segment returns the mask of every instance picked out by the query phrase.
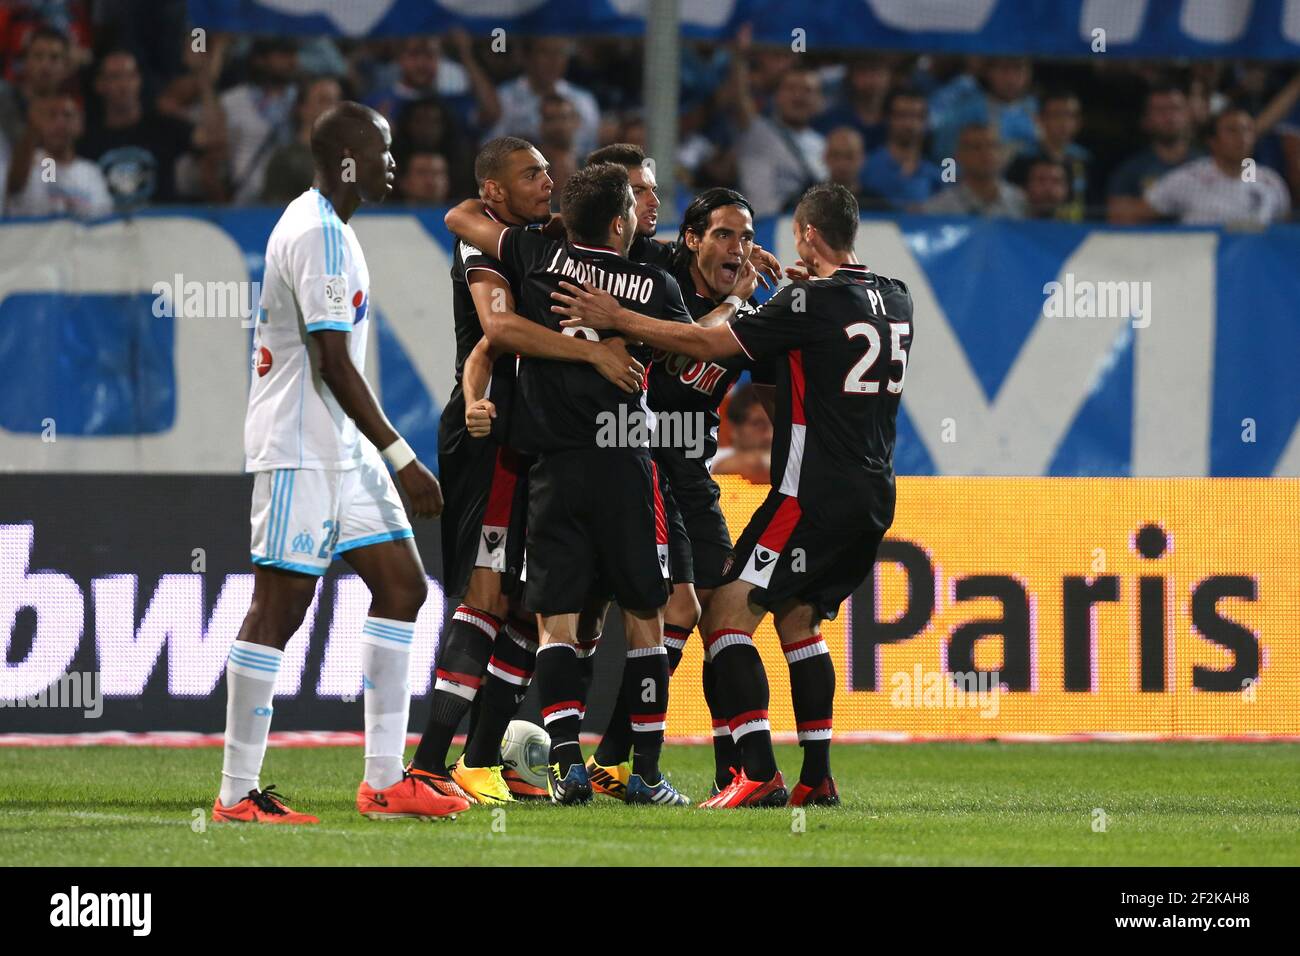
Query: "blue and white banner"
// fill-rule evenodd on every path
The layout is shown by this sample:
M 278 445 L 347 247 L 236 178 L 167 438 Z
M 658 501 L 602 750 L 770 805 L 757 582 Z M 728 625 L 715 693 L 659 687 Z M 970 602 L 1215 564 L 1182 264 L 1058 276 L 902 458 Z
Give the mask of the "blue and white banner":
M 753 22 L 757 41 L 786 44 L 801 40 L 809 50 L 850 48 L 918 50 L 934 52 L 1081 56 L 1095 53 L 1128 56 L 1287 58 L 1300 54 L 1300 4 L 1293 0 L 819 0 L 814 4 L 793 0 L 679 0 L 684 33 L 705 38 L 730 37 L 741 23 Z M 327 34 L 357 37 L 441 32 L 457 25 L 483 37 L 499 29 L 508 34 L 639 35 L 644 32 L 648 0 L 189 0 L 190 15 L 195 25 L 215 30 L 285 34 Z
M 864 219 L 857 254 L 874 269 L 906 280 L 914 296 L 916 338 L 903 396 L 896 466 L 904 474 L 1138 475 L 1241 476 L 1300 475 L 1300 323 L 1296 319 L 1295 263 L 1300 260 L 1300 226 L 1279 226 L 1254 234 L 1170 227 L 1136 230 L 1061 224 L 905 217 Z M 85 225 L 62 220 L 0 223 L 0 470 L 28 471 L 239 473 L 242 467 L 242 426 L 251 366 L 251 314 L 258 295 L 264 245 L 278 210 L 173 210 Z M 453 384 L 450 243 L 440 210 L 362 212 L 352 221 L 369 260 L 374 322 L 367 372 L 391 418 L 423 458 L 435 462 L 438 414 Z M 761 221 L 757 239 L 786 262 L 795 259 L 788 219 Z

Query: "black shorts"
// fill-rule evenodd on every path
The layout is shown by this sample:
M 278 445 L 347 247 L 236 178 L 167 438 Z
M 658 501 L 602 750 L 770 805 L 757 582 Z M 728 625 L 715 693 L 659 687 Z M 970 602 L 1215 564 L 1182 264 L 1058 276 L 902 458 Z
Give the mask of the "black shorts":
M 672 584 L 694 583 L 695 579 L 692 545 L 683 517 L 662 470 L 656 466 L 655 470 L 660 493 L 663 501 L 668 533 L 669 563 Z
M 674 536 L 683 532 L 689 543 L 687 551 L 693 575 L 689 578 L 699 590 L 717 588 L 723 581 L 723 569 L 732 549 L 732 541 L 720 504 L 720 493 L 703 460 L 687 459 L 675 449 L 656 449 L 655 458 L 662 483 L 666 478 L 666 499 L 670 507 L 670 551 L 674 560 L 673 579 L 675 583 L 687 579 L 679 578 L 677 571 L 678 551 L 682 547 Z M 671 509 L 679 513 L 682 527 L 679 531 L 671 522 Z
M 440 428 L 439 466 L 445 506 L 441 520 L 445 590 L 448 598 L 459 599 L 465 594 L 473 568 L 483 567 L 504 573 L 503 592 L 511 593 L 523 558 L 522 525 L 526 498 L 527 470 L 531 460 L 489 439 L 472 439 L 463 425 Z M 442 422 L 448 422 L 445 409 Z
M 667 522 L 650 455 L 618 449 L 584 448 L 540 455 L 529 471 L 526 557 L 525 604 L 531 612 L 549 615 L 580 612 L 592 594 L 609 594 L 625 610 L 648 610 L 664 606 L 670 591 Z
M 741 580 L 756 585 L 749 600 L 770 610 L 791 598 L 813 606 L 815 620 L 834 619 L 841 605 L 869 576 L 884 531 L 853 526 L 853 521 L 832 525 L 815 523 L 802 513 L 798 500 L 773 489 L 752 517 L 736 545 L 726 573 L 726 581 Z

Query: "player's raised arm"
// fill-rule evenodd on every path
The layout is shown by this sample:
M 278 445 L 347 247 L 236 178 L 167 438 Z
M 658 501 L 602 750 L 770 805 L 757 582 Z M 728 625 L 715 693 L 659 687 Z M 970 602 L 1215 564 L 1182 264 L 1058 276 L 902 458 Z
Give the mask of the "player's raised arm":
M 511 352 L 532 357 L 590 364 L 605 378 L 628 393 L 636 392 L 644 378 L 644 367 L 628 354 L 622 340 L 613 339 L 597 343 L 575 335 L 563 335 L 518 315 L 510 285 L 503 276 L 481 265 L 467 271 L 467 279 L 476 310 L 486 338 L 496 352 L 503 354 Z
M 584 289 L 563 280 L 560 284 L 561 291 L 551 293 L 555 303 L 551 310 L 567 317 L 561 324 L 567 327 L 583 326 L 616 331 L 628 339 L 701 360 L 721 359 L 738 354 L 744 351 L 729 326 L 738 308 L 753 291 L 757 280 L 755 270 L 748 263 L 735 293 L 696 323 L 675 322 L 656 319 L 622 307 L 612 295 L 589 284 Z
M 500 259 L 500 245 L 502 237 L 510 226 L 484 214 L 486 206 L 479 198 L 465 200 L 450 209 L 444 217 L 444 222 L 449 231 L 459 238 L 484 251 L 495 258 Z

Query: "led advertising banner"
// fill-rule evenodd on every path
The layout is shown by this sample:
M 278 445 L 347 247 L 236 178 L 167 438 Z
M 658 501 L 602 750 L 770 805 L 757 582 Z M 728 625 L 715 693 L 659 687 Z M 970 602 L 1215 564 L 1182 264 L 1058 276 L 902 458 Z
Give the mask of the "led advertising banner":
M 1300 548 L 1293 529 L 1300 509 L 1300 481 L 1284 479 L 901 478 L 895 523 L 881 548 L 874 576 L 823 630 L 837 671 L 835 730 L 840 738 L 1114 735 L 1173 737 L 1300 736 Z M 247 563 L 249 478 L 207 476 L 81 476 L 0 476 L 0 734 L 183 730 L 219 734 L 224 723 L 224 663 L 252 595 L 252 575 Z M 277 688 L 275 730 L 358 730 L 361 723 L 359 637 L 369 598 L 362 583 L 337 561 L 287 653 Z M 432 589 L 417 625 L 412 664 L 412 730 L 424 721 L 431 667 L 447 606 L 441 588 L 437 522 L 416 525 Z M 671 737 L 707 737 L 712 728 L 700 687 L 701 641 L 693 635 L 672 685 L 668 726 Z M 755 636 L 770 675 L 772 727 L 780 734 L 794 731 L 786 665 L 769 622 Z M 610 613 L 585 730 L 597 730 L 607 712 L 622 649 L 617 613 Z M 722 501 L 735 537 L 768 488 L 724 476 Z

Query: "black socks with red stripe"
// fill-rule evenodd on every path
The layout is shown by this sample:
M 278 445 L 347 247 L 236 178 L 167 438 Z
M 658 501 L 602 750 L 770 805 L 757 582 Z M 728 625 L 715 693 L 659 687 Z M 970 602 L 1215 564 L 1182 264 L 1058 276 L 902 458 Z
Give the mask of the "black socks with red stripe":
M 756 781 L 769 781 L 777 771 L 768 718 L 769 688 L 763 664 L 750 634 L 734 629 L 719 629 L 705 638 L 706 650 L 715 668 L 724 711 L 729 715 L 729 726 L 741 755 L 741 762 L 748 777 Z
M 512 618 L 498 633 L 491 656 L 486 666 L 486 675 L 478 698 L 476 720 L 472 723 L 465 753 L 465 764 L 471 767 L 487 767 L 501 765 L 500 747 L 502 739 L 522 700 L 532 679 L 536 661 L 537 637 L 535 624 Z
M 632 773 L 639 775 L 647 783 L 654 784 L 660 781 L 659 760 L 664 740 L 668 700 L 669 664 L 666 648 L 662 646 L 628 649 L 621 689 L 627 701 L 632 741 Z
M 537 654 L 535 676 L 538 687 L 543 723 L 551 739 L 549 762 L 558 765 L 560 778 L 566 777 L 570 766 L 583 763 L 578 737 L 585 708 L 584 668 L 573 645 L 562 643 L 551 643 L 541 647 Z
M 415 768 L 435 773 L 445 773 L 447 768 L 447 753 L 459 724 L 476 697 L 501 624 L 500 620 L 489 613 L 461 604 L 453 614 L 438 654 L 435 674 L 436 680 L 428 721 L 412 762 Z
M 598 764 L 608 767 L 628 760 L 633 744 L 633 738 L 630 723 L 625 680 L 620 686 L 607 726 L 594 757 Z M 664 624 L 664 646 L 666 650 L 670 678 L 681 660 L 690 629 L 670 624 Z
M 707 659 L 703 663 L 702 679 L 704 696 L 712 718 L 713 745 L 715 764 L 715 783 L 719 789 L 725 788 L 732 780 L 732 768 L 739 769 L 741 763 L 739 751 L 732 737 L 727 713 L 721 703 L 721 692 L 718 685 L 716 666 Z
M 814 788 L 830 774 L 829 755 L 832 732 L 832 713 L 835 683 L 835 672 L 829 651 L 819 633 L 805 639 L 783 647 L 788 666 L 798 739 L 803 752 L 803 764 L 799 782 Z

